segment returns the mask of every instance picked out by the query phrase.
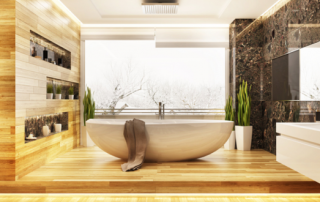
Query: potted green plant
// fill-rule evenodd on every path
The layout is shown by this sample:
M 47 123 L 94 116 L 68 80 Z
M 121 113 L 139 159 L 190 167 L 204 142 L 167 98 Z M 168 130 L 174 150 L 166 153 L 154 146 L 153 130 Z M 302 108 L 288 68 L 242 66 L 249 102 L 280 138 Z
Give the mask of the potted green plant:
M 87 132 L 86 127 L 86 121 L 90 119 L 94 119 L 95 115 L 95 102 L 91 93 L 91 90 L 88 86 L 87 89 L 85 92 L 85 94 L 83 100 L 84 111 L 83 112 L 84 126 L 82 126 L 82 145 L 87 147 L 95 145 Z
M 62 89 L 61 85 L 57 85 L 56 88 L 56 93 L 55 98 L 57 99 L 61 99 L 61 93 Z
M 53 85 L 51 83 L 47 83 L 47 99 L 53 99 Z
M 70 101 L 71 100 L 75 99 L 74 98 L 74 88 L 71 86 L 68 91 Z
M 231 96 L 230 95 L 227 101 L 226 100 L 225 113 L 225 120 L 232 121 L 234 122 L 235 118 L 235 112 L 233 108 L 233 100 Z M 233 131 L 232 131 L 228 140 L 224 145 L 224 148 L 227 150 L 234 150 L 235 148 L 235 129 L 233 126 Z
M 235 132 L 236 130 L 236 135 L 237 149 L 246 151 L 251 149 L 252 135 L 252 126 L 250 126 L 251 104 L 251 99 L 250 95 L 251 89 L 251 85 L 248 89 L 248 83 L 243 80 L 241 84 L 241 80 L 240 78 L 240 82 L 239 93 L 237 94 L 238 104 L 238 124 L 236 127 Z

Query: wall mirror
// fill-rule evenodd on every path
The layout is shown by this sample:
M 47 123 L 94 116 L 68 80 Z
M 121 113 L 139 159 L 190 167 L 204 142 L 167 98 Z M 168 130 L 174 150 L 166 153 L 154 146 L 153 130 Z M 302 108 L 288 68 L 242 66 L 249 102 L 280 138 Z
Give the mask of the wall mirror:
M 320 101 L 320 42 L 319 42 L 301 49 L 287 54 L 279 57 L 272 60 L 272 100 L 275 101 L 287 100 L 310 101 Z

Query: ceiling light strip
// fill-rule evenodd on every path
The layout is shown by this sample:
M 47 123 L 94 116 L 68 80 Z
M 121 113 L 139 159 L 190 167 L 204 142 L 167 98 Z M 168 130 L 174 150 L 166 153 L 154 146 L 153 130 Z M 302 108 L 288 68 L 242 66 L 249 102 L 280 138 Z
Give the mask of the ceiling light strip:
M 54 3 L 58 6 L 68 15 L 80 24 L 82 25 L 82 23 L 69 9 L 59 0 L 53 0 Z
M 99 28 L 229 28 L 229 24 L 82 24 L 82 27 Z
M 262 16 L 264 15 L 277 4 L 281 1 L 283 0 L 277 0 L 274 4 L 263 13 L 259 16 Z

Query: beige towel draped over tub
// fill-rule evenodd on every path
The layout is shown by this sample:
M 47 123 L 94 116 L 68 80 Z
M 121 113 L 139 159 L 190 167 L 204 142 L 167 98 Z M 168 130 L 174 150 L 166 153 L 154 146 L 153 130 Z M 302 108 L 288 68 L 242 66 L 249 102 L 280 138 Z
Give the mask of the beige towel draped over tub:
M 140 169 L 144 161 L 145 153 L 147 145 L 147 141 L 145 129 L 145 122 L 137 119 L 133 119 L 133 121 L 126 121 L 124 129 L 124 136 L 127 144 L 128 150 L 128 162 L 124 164 L 121 165 L 121 167 L 124 172 L 137 170 Z

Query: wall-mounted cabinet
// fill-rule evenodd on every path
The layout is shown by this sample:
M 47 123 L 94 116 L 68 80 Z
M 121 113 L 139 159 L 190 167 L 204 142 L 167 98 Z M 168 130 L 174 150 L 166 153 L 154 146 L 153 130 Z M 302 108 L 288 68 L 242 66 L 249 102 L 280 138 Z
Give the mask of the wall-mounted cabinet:
M 59 66 L 69 69 L 71 69 L 71 52 L 54 43 L 38 34 L 32 31 L 30 31 L 30 56 L 34 57 Z
M 58 133 L 63 132 L 68 130 L 68 112 L 53 114 L 38 116 L 26 117 L 25 120 L 25 143 L 27 143 L 40 139 L 53 135 Z
M 72 99 L 76 99 L 75 100 L 79 99 L 79 84 L 77 83 L 70 82 L 56 79 L 47 77 L 47 99 L 55 99 L 68 100 L 70 99 L 70 95 L 74 95 Z M 52 89 L 52 95 L 50 95 L 50 89 L 51 87 Z M 74 90 L 73 91 L 73 93 L 70 93 L 70 89 Z M 60 87 L 60 92 L 59 90 Z

